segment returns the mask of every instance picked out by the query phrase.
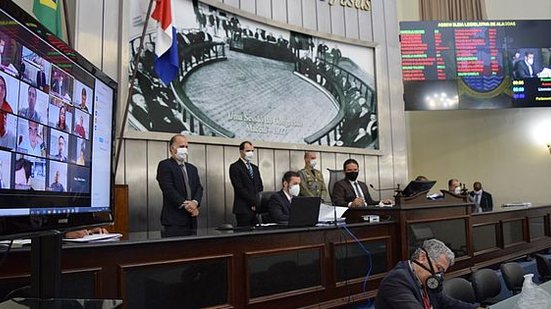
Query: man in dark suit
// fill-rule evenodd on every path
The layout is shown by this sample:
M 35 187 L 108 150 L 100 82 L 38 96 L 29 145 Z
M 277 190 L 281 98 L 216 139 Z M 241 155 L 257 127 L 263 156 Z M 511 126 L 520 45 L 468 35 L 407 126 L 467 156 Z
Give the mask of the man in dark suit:
M 237 161 L 230 165 L 229 172 L 230 178 L 234 191 L 233 213 L 235 214 L 237 222 L 237 226 L 251 226 L 256 224 L 256 218 L 257 196 L 259 192 L 263 191 L 263 185 L 260 173 L 258 167 L 250 162 L 254 157 L 254 147 L 250 141 L 243 141 L 239 147 L 240 157 Z
M 282 179 L 282 189 L 276 193 L 272 195 L 269 201 L 268 205 L 268 209 L 270 216 L 272 220 L 278 223 L 284 223 L 288 222 L 289 218 L 291 203 L 292 198 L 299 195 L 300 191 L 300 186 L 301 180 L 300 176 L 297 172 L 291 171 L 287 171 L 284 175 Z
M 359 172 L 359 165 L 357 161 L 353 159 L 348 159 L 343 163 L 343 168 L 346 178 L 335 183 L 331 197 L 333 204 L 337 206 L 354 207 L 359 207 L 377 204 L 380 202 L 372 199 L 369 193 L 369 191 L 365 183 L 357 180 Z M 384 203 L 390 203 L 390 200 L 385 200 Z
M 188 144 L 187 138 L 183 135 L 177 134 L 172 137 L 170 141 L 170 149 L 171 157 L 159 162 L 157 172 L 157 180 L 163 194 L 163 206 L 161 216 L 161 223 L 164 227 L 163 236 L 177 236 L 192 235 L 196 233 L 197 225 L 197 218 L 203 193 L 203 189 L 198 174 L 197 168 L 190 163 L 186 163 Z
M 493 210 L 493 200 L 491 194 L 483 190 L 481 183 L 477 180 L 473 185 L 473 191 L 469 193 L 471 201 L 475 204 L 475 208 L 474 208 L 473 212 L 484 212 Z
M 448 308 L 455 309 L 467 309 L 476 308 L 476 305 L 463 302 L 452 298 L 446 295 L 442 290 L 444 278 L 444 273 L 448 268 L 454 264 L 454 254 L 445 244 L 438 240 L 434 239 L 424 241 L 422 248 L 419 248 L 415 251 L 410 260 L 404 261 L 400 261 L 393 270 L 389 272 L 379 285 L 378 293 L 374 305 L 376 309 L 396 309 L 430 308 L 439 309 Z
M 524 60 L 520 60 L 516 62 L 515 73 L 515 77 L 518 78 L 529 78 L 536 77 L 536 73 L 534 69 L 534 53 L 532 52 L 526 52 L 524 58 Z

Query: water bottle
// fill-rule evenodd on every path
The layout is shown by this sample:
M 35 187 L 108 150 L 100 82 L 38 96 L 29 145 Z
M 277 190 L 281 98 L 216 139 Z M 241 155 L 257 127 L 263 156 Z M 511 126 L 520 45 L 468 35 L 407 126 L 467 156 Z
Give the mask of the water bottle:
M 516 308 L 521 309 L 546 309 L 550 308 L 551 304 L 551 295 L 541 288 L 536 285 L 533 281 L 533 274 L 524 274 L 524 280 L 521 293 Z

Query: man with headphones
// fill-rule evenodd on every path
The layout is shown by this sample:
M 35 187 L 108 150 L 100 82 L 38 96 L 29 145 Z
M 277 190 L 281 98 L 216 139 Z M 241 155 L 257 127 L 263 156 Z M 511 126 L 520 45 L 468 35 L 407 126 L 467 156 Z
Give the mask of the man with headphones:
M 445 272 L 454 262 L 455 255 L 445 244 L 435 239 L 425 240 L 422 247 L 417 249 L 412 256 L 410 260 L 399 262 L 396 266 L 382 281 L 379 287 L 375 303 L 375 309 L 390 309 L 394 308 L 405 309 L 438 309 L 447 308 L 466 309 L 477 308 L 476 305 L 460 301 L 447 296 L 442 290 Z

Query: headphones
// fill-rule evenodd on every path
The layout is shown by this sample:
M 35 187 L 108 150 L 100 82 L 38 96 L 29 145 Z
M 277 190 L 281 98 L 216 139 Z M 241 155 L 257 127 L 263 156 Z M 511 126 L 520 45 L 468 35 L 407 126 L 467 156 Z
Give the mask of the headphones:
M 442 291 L 443 287 L 444 277 L 443 272 L 435 272 L 433 265 L 428 253 L 423 247 L 419 248 L 425 253 L 426 257 L 429 262 L 430 269 L 425 266 L 416 260 L 411 261 L 427 271 L 430 272 L 430 276 L 426 280 L 423 285 L 432 292 L 438 293 Z

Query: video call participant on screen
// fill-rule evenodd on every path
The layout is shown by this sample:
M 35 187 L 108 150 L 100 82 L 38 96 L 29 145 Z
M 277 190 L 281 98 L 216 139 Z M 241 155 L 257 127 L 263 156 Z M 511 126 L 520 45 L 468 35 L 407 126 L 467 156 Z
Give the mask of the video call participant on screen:
M 13 113 L 13 110 L 10 104 L 6 101 L 7 95 L 7 84 L 3 76 L 0 75 L 0 103 L 1 101 L 0 110 L 3 111 Z
M 79 121 L 76 125 L 74 131 L 74 133 L 78 135 L 83 138 L 85 138 L 85 134 L 84 121 L 82 114 L 79 119 Z
M 15 163 L 15 189 L 22 189 L 27 190 L 31 188 L 30 182 L 30 178 L 32 173 L 32 166 L 31 162 L 23 157 L 20 157 Z
M 83 110 L 87 112 L 89 112 L 87 106 L 86 102 L 87 94 L 86 90 L 83 86 L 81 93 L 81 98 L 79 107 Z
M 55 181 L 50 185 L 51 191 L 58 192 L 64 192 L 65 190 L 65 189 L 61 183 L 60 180 L 60 173 L 61 172 L 57 171 L 55 173 Z
M 39 65 L 39 70 L 37 71 L 36 78 L 36 87 L 44 91 L 47 91 L 47 84 L 46 75 L 44 71 L 44 61 L 42 58 L 38 57 L 37 58 L 35 62 Z
M 65 146 L 66 142 L 64 137 L 61 134 L 58 138 L 57 148 L 57 152 L 56 153 L 53 157 L 55 159 L 64 162 L 66 162 L 67 158 L 64 154 L 65 152 Z
M 85 141 L 82 141 L 80 145 L 78 153 L 78 157 L 76 161 L 76 164 L 79 165 L 84 166 L 86 161 L 85 159 L 86 149 L 86 145 Z
M 171 157 L 159 162 L 157 170 L 157 180 L 163 194 L 163 205 L 161 215 L 161 223 L 164 229 L 162 233 L 163 237 L 192 235 L 196 234 L 197 224 L 197 218 L 203 193 L 203 188 L 201 184 L 197 169 L 193 164 L 184 162 L 188 155 L 188 139 L 183 135 L 177 134 L 171 138 L 169 144 Z
M 39 156 L 45 156 L 45 146 L 42 139 L 39 134 L 39 124 L 33 121 L 29 120 L 28 123 L 28 138 L 22 143 L 25 143 L 19 147 L 25 149 L 26 149 L 28 154 Z
M 460 301 L 447 296 L 443 291 L 444 274 L 450 266 L 454 264 L 455 255 L 444 243 L 436 239 L 425 240 L 421 248 L 417 248 L 409 260 L 399 262 L 386 276 L 380 283 L 377 296 L 374 305 L 376 309 L 404 309 L 431 308 L 438 309 L 442 308 L 459 309 L 468 309 L 477 308 L 476 305 Z
M 532 52 L 527 51 L 526 53 L 525 51 L 524 59 L 516 62 L 516 66 L 515 68 L 516 74 L 516 78 L 531 78 L 536 76 L 536 73 L 533 66 L 534 64 L 534 53 Z
M 5 111 L 0 111 L 0 147 L 2 147 L 8 149 L 14 149 L 16 140 L 15 135 L 12 131 L 7 125 L 8 125 L 8 115 Z
M 316 169 L 317 163 L 317 156 L 316 152 L 306 151 L 304 157 L 305 167 L 297 172 L 299 173 L 301 179 L 300 186 L 300 196 L 314 196 L 324 198 L 327 194 L 327 190 L 324 181 L 323 175 L 320 170 Z
M 61 105 L 59 109 L 59 111 L 58 120 L 56 124 L 56 128 L 62 130 L 66 131 L 67 130 L 66 115 L 66 109 L 65 105 Z
M 19 115 L 37 122 L 41 122 L 41 120 L 40 116 L 36 110 L 35 111 L 37 94 L 35 87 L 29 86 L 28 89 L 27 103 L 27 107 L 25 108 L 21 108 L 19 111 Z
M 343 169 L 345 174 L 345 178 L 336 182 L 333 188 L 332 199 L 333 204 L 337 206 L 352 207 L 363 207 L 363 206 L 379 204 L 379 201 L 376 201 L 371 198 L 367 185 L 363 182 L 357 180 L 359 172 L 359 165 L 357 161 L 353 159 L 348 159 L 343 164 Z M 385 203 L 391 203 L 391 200 L 384 200 Z
M 272 195 L 269 201 L 268 206 L 268 210 L 271 218 L 274 222 L 279 223 L 285 223 L 289 221 L 289 217 L 291 205 L 292 198 L 299 195 L 301 189 L 300 188 L 301 180 L 300 176 L 297 172 L 291 171 L 287 171 L 284 175 L 282 179 L 282 189 L 276 193 Z
M 230 179 L 234 190 L 233 214 L 236 216 L 237 226 L 253 226 L 257 223 L 256 218 L 257 197 L 258 193 L 263 191 L 263 182 L 258 167 L 250 162 L 254 159 L 254 147 L 250 141 L 244 141 L 239 146 L 239 150 L 240 156 L 238 160 L 230 165 L 229 170 Z

